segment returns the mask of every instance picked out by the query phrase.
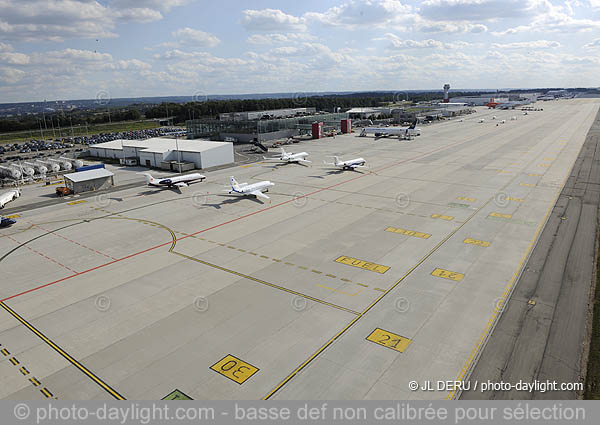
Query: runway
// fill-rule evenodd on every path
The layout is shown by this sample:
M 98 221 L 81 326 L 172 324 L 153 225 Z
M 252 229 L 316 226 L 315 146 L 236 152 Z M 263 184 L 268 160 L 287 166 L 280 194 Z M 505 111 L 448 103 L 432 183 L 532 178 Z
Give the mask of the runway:
M 9 354 L 0 356 L 0 397 L 11 399 L 160 399 L 177 390 L 195 399 L 444 399 L 454 395 L 449 391 L 409 391 L 409 381 L 462 379 L 473 364 L 494 319 L 498 302 L 514 285 L 547 220 L 599 109 L 597 99 L 573 100 L 542 103 L 543 111 L 522 115 L 517 111 L 492 111 L 480 108 L 461 122 L 453 120 L 425 127 L 412 142 L 358 137 L 358 133 L 302 143 L 289 149 L 310 152 L 310 166 L 255 163 L 211 172 L 206 181 L 183 189 L 181 194 L 139 186 L 63 204 L 23 210 L 28 193 L 13 204 L 20 214 L 18 224 L 0 233 L 0 270 L 5 278 L 0 286 L 0 344 Z M 272 181 L 271 203 L 223 194 L 231 174 L 240 182 Z M 368 169 L 343 172 L 328 169 L 323 163 L 331 155 L 366 158 Z

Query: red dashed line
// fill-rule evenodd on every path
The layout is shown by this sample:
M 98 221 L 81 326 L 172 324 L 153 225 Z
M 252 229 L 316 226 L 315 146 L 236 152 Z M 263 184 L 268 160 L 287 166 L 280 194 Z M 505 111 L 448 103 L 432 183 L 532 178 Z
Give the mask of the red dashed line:
M 169 241 L 146 249 L 92 268 L 81 272 L 74 272 L 74 274 L 46 284 L 18 293 L 0 300 L 2 302 L 27 294 L 64 281 L 105 267 L 159 248 L 164 246 L 171 245 L 174 241 Z M 293 202 L 295 199 L 308 197 L 313 195 L 369 175 L 372 173 L 365 173 L 324 188 L 319 189 L 305 195 L 294 198 L 266 208 L 247 214 L 225 222 L 176 239 L 176 242 L 199 234 L 243 219 L 268 210 Z M 450 147 L 464 143 L 464 141 L 460 141 L 455 143 L 432 150 L 404 160 L 392 163 L 377 170 L 380 171 L 405 163 Z
M 42 257 L 66 269 L 70 271 L 75 274 L 78 273 L 78 272 L 63 264 L 32 248 L 26 245 L 24 245 L 24 247 Z M 20 245 L 22 243 L 9 236 L 6 237 L 11 240 Z M 74 276 L 73 274 L 72 276 L 68 276 L 70 277 Z
M 101 255 L 107 258 L 109 258 L 113 260 L 117 260 L 117 259 L 111 256 L 94 249 L 86 246 L 80 243 L 67 238 L 53 231 L 51 231 L 47 230 L 40 226 L 34 224 L 34 226 L 38 227 L 43 230 L 54 235 L 59 237 L 67 241 Z

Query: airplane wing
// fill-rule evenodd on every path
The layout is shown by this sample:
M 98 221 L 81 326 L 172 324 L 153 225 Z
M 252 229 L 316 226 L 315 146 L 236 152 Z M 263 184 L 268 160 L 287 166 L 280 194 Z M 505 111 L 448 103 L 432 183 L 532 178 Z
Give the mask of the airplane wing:
M 362 165 L 352 165 L 350 166 L 352 169 L 359 168 L 367 168 L 366 166 Z
M 174 186 L 181 187 L 188 187 L 189 185 L 188 183 L 184 182 L 178 182 L 180 183 L 175 183 Z
M 311 163 L 311 161 L 303 159 L 299 159 L 298 162 L 303 163 Z
M 269 197 L 260 191 L 258 190 L 254 191 L 248 193 L 257 197 L 263 198 L 266 199 L 270 199 Z

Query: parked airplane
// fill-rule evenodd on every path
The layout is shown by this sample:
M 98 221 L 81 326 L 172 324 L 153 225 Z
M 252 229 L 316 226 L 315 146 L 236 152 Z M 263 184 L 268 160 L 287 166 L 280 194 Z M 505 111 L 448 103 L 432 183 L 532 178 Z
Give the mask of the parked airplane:
M 344 161 L 340 161 L 339 157 L 333 156 L 336 162 L 330 163 L 324 162 L 325 165 L 331 165 L 342 169 L 343 170 L 353 170 L 357 168 L 367 168 L 363 165 L 367 162 L 362 158 L 358 158 L 350 160 Z
M 15 200 L 21 196 L 21 190 L 18 188 L 16 188 L 0 194 L 0 209 L 4 208 L 5 205 L 10 202 Z
M 238 183 L 232 175 L 231 178 L 231 190 L 226 190 L 230 195 L 234 193 L 244 195 L 254 195 L 254 196 L 266 199 L 271 199 L 262 192 L 268 192 L 268 188 L 274 186 L 274 183 L 267 181 L 263 181 L 256 183 L 251 184 L 245 183 Z
M 177 187 L 188 187 L 192 183 L 203 180 L 207 177 L 198 173 L 194 173 L 186 175 L 169 177 L 165 178 L 155 178 L 149 173 L 143 172 L 145 173 L 137 173 L 144 175 L 149 186 L 160 187 L 165 187 L 170 188 L 174 186 Z
M 370 133 L 375 134 L 376 137 L 383 136 L 397 135 L 399 137 L 409 138 L 411 136 L 416 136 L 420 135 L 420 129 L 416 127 L 417 122 L 416 120 L 408 127 L 364 127 L 359 136 L 363 137 Z
M 274 157 L 268 158 L 263 156 L 264 159 L 268 161 L 271 160 L 276 161 L 280 161 L 290 163 L 311 163 L 311 161 L 305 159 L 309 154 L 306 152 L 294 153 L 290 153 L 286 152 L 282 146 L 281 149 L 281 155 L 278 157 Z

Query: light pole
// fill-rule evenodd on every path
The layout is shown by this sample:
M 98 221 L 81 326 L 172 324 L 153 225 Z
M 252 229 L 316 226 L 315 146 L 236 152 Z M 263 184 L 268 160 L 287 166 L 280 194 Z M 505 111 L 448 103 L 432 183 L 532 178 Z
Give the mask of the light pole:
M 178 169 L 180 175 L 181 173 L 181 155 L 178 146 L 178 138 L 176 133 L 175 138 L 176 144 L 176 148 L 178 156 Z

